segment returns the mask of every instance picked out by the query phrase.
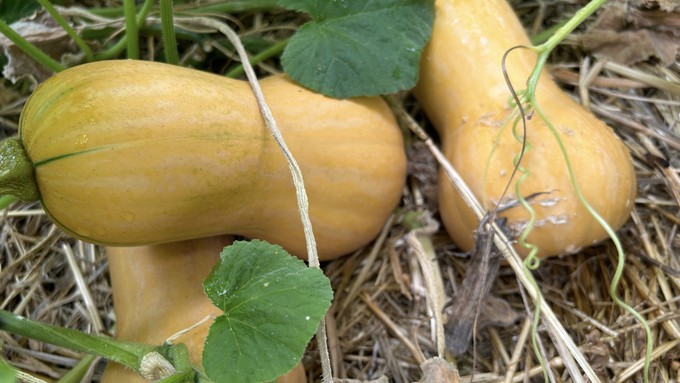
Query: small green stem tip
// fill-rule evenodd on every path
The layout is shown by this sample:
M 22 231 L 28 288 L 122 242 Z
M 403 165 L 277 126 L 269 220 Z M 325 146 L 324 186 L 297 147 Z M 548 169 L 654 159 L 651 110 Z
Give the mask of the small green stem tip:
M 12 137 L 0 142 L 0 195 L 11 195 L 16 197 L 21 200 L 29 202 L 38 200 L 40 196 L 34 175 L 34 168 L 19 137 Z

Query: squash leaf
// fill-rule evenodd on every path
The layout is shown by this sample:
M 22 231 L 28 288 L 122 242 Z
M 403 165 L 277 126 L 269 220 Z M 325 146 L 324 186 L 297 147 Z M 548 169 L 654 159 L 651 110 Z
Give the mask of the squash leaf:
M 434 18 L 434 0 L 279 0 L 279 5 L 288 9 L 308 13 L 312 20 L 301 27 L 291 39 L 282 56 L 282 64 L 286 73 L 297 82 L 313 90 L 335 98 L 384 95 L 410 89 L 416 85 L 422 49 L 430 37 Z
M 203 367 L 206 374 L 215 382 L 251 382 L 270 381 L 292 369 L 301 358 L 307 345 L 329 307 L 333 296 L 330 282 L 320 269 L 308 268 L 303 261 L 289 255 L 279 246 L 256 240 L 251 242 L 238 241 L 223 250 L 221 258 L 204 283 L 204 290 L 213 303 L 224 312 L 211 326 L 205 344 L 203 354 Z

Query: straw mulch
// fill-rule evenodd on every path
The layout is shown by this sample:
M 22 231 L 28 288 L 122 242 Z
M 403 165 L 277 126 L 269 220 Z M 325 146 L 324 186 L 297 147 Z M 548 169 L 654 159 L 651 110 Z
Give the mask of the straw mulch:
M 640 191 L 630 221 L 618 232 L 626 251 L 625 270 L 616 293 L 645 317 L 652 329 L 654 345 L 650 382 L 680 382 L 680 213 L 680 65 L 671 54 L 671 63 L 653 54 L 640 62 L 622 65 L 600 58 L 581 48 L 582 35 L 571 36 L 553 55 L 550 70 L 565 89 L 610 125 L 632 151 Z M 435 318 L 428 302 L 431 293 L 420 256 L 435 255 L 446 297 L 445 306 L 449 307 L 465 274 L 469 259 L 448 238 L 438 221 L 434 183 L 437 176 L 436 163 L 423 147 L 416 143 L 410 152 L 410 175 L 400 210 L 377 241 L 356 253 L 323 265 L 337 293 L 328 320 L 332 365 L 337 377 L 371 381 L 384 376 L 395 382 L 412 382 L 422 379 L 421 362 L 436 355 Z M 0 308 L 43 322 L 96 333 L 110 334 L 115 325 L 105 256 L 100 248 L 67 238 L 47 220 L 37 204 L 17 204 L 4 212 L 0 237 Z M 640 381 L 646 339 L 640 325 L 631 315 L 614 304 L 609 289 L 617 259 L 612 243 L 606 242 L 573 255 L 544 260 L 535 275 L 546 301 L 601 381 Z M 531 349 L 529 336 L 531 303 L 525 299 L 514 272 L 503 264 L 478 323 L 474 346 L 459 357 L 446 356 L 457 367 L 462 381 L 485 382 L 543 381 L 543 375 Z M 80 354 L 0 332 L 4 357 L 22 370 L 48 380 L 56 380 L 80 359 Z M 562 20 L 578 7 L 569 1 L 539 2 L 514 0 L 513 5 L 533 35 Z M 647 29 L 653 43 L 670 50 L 662 35 L 678 31 L 674 21 L 680 20 L 680 13 L 660 11 L 653 27 L 629 21 L 629 30 Z M 543 324 L 537 327 L 553 380 L 566 382 L 579 381 L 569 375 Z M 295 18 L 264 14 L 239 20 L 241 31 L 253 32 L 269 21 L 283 23 L 261 33 L 279 33 L 294 26 Z M 13 134 L 24 99 L 20 94 L 9 94 L 0 111 L 7 135 Z M 312 343 L 303 361 L 311 379 L 318 381 L 320 374 L 317 349 Z M 620 1 L 603 12 L 640 12 L 636 2 Z M 415 101 L 406 95 L 404 105 L 418 121 L 428 127 Z M 412 212 L 427 226 L 414 233 L 402 221 Z M 276 70 L 278 64 L 273 60 L 258 67 L 261 72 Z M 100 361 L 91 379 L 97 381 L 103 365 Z M 673 2 L 657 2 L 671 10 Z M 211 65 L 215 71 L 224 63 L 215 62 Z M 444 319 L 455 313 L 445 310 Z

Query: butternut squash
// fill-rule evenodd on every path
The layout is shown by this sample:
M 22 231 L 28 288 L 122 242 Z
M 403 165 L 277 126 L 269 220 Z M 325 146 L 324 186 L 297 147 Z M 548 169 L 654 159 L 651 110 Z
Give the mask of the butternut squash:
M 21 116 L 19 138 L 32 165 L 38 194 L 46 212 L 66 233 L 86 241 L 111 246 L 129 246 L 161 243 L 226 234 L 237 234 L 278 244 L 297 256 L 307 254 L 294 189 L 285 159 L 266 128 L 247 82 L 161 63 L 122 60 L 97 62 L 81 65 L 57 74 L 38 87 L 27 102 Z M 331 99 L 302 88 L 283 76 L 274 76 L 261 81 L 262 89 L 282 132 L 303 173 L 310 202 L 310 213 L 322 261 L 352 252 L 373 239 L 399 201 L 405 178 L 406 163 L 401 133 L 391 112 L 381 98 Z M 5 192 L 20 194 L 7 188 L 8 181 L 1 183 Z
M 505 0 L 437 0 L 435 21 L 432 37 L 423 54 L 420 79 L 414 93 L 440 135 L 444 153 L 487 209 L 496 204 L 512 173 L 514 157 L 522 145 L 513 137 L 509 125 L 500 132 L 512 110 L 509 106 L 510 94 L 503 77 L 501 65 L 503 53 L 515 45 L 529 45 L 529 41 L 519 21 Z M 611 129 L 570 98 L 544 73 L 539 81 L 536 94 L 538 102 L 556 128 L 567 152 L 583 196 L 614 230 L 624 223 L 633 207 L 636 194 L 636 179 L 629 152 Z M 555 140 L 544 122 L 535 114 L 528 122 L 526 139 L 530 146 L 522 161 L 522 166 L 531 172 L 520 188 L 524 196 L 543 192 L 531 203 L 537 214 L 536 226 L 527 241 L 538 245 L 540 257 L 572 252 L 606 238 L 606 233 L 581 204 L 570 181 L 564 159 Z M 439 200 L 442 219 L 448 232 L 457 244 L 469 250 L 473 244 L 473 234 L 478 221 L 447 180 L 441 177 L 439 188 Z M 508 55 L 507 73 L 517 89 L 523 88 L 537 57 L 531 50 L 519 49 Z M 501 215 L 508 218 L 510 228 L 519 229 L 525 226 L 529 217 L 525 209 L 516 206 Z
M 116 320 L 115 338 L 122 340 L 155 344 L 161 344 L 170 336 L 195 324 L 210 314 L 219 315 L 220 311 L 212 304 L 203 291 L 202 283 L 218 260 L 223 247 L 231 243 L 231 237 L 211 237 L 207 238 L 158 245 L 137 247 L 112 247 L 107 249 Z M 210 323 L 204 323 L 181 335 L 175 342 L 186 344 L 193 364 L 200 366 L 203 344 L 208 332 Z M 102 383 L 140 383 L 145 382 L 139 375 L 117 363 L 108 363 L 103 376 Z M 307 382 L 303 366 L 299 363 L 291 372 L 277 379 L 277 383 L 303 383 Z

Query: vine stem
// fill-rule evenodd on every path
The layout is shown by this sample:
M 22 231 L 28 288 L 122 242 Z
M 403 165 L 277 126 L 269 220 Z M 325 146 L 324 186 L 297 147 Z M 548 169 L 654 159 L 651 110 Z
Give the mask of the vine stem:
M 527 94 L 533 96 L 541 73 L 551 51 L 560 43 L 577 27 L 581 24 L 591 15 L 604 4 L 607 0 L 593 0 L 580 9 L 546 41 L 540 45 L 529 48 L 539 53 L 536 63 L 527 81 Z
M 518 242 L 523 248 L 530 250 L 523 262 L 523 270 L 525 275 L 530 276 L 532 270 L 538 269 L 540 262 L 536 256 L 538 249 L 536 245 L 526 242 L 527 237 L 533 228 L 536 218 L 535 211 L 520 192 L 520 185 L 530 176 L 530 171 L 521 165 L 521 161 L 526 153 L 531 148 L 531 144 L 527 142 L 527 113 L 523 105 L 526 96 L 523 92 L 521 101 L 507 72 L 506 65 L 507 56 L 516 49 L 522 49 L 527 47 L 520 45 L 511 48 L 504 53 L 501 60 L 501 68 L 504 79 L 513 99 L 517 110 L 512 128 L 512 135 L 521 145 L 520 151 L 513 159 L 514 168 L 502 196 L 506 193 L 516 173 L 522 174 L 515 183 L 515 194 L 520 204 L 529 214 L 529 219 L 526 227 L 520 235 Z M 542 304 L 542 299 L 536 299 L 531 328 L 531 342 L 534 353 L 540 364 L 545 381 L 555 382 L 555 378 L 546 361 L 546 355 L 539 338 L 538 333 Z M 569 370 L 577 371 L 571 359 L 564 358 L 565 364 Z M 533 291 L 539 296 L 542 296 L 539 286 L 531 277 Z M 493 155 L 493 150 L 486 163 L 488 167 Z M 500 131 L 494 145 L 498 145 L 501 135 Z M 525 306 L 530 314 L 530 310 L 525 298 Z M 517 132 L 518 124 L 522 128 L 521 132 Z M 485 181 L 486 175 L 488 169 L 485 169 Z M 527 105 L 530 110 L 531 105 Z
M 618 256 L 615 270 L 609 290 L 610 295 L 615 304 L 632 315 L 641 325 L 645 331 L 646 343 L 643 372 L 643 379 L 644 383 L 649 383 L 649 371 L 653 349 L 653 342 L 651 329 L 648 323 L 641 314 L 622 300 L 618 295 L 617 291 L 625 266 L 625 253 L 618 237 L 614 231 L 609 225 L 590 204 L 582 193 L 573 170 L 565 147 L 558 134 L 556 129 L 542 110 L 536 99 L 535 92 L 542 71 L 552 50 L 560 43 L 580 24 L 604 4 L 606 0 L 592 0 L 578 11 L 544 43 L 530 48 L 538 53 L 537 60 L 527 82 L 526 99 L 528 104 L 532 106 L 540 118 L 544 121 L 559 145 L 574 191 L 585 208 L 607 233 L 614 245 Z
M 533 97 L 532 94 L 530 100 L 536 112 L 550 130 L 557 142 L 563 157 L 574 191 L 583 205 L 589 213 L 600 225 L 606 232 L 612 241 L 615 247 L 617 255 L 617 262 L 614 274 L 609 289 L 610 296 L 616 305 L 628 312 L 639 322 L 645 331 L 646 341 L 646 346 L 643 371 L 643 382 L 649 383 L 649 371 L 653 349 L 652 333 L 649 324 L 640 313 L 626 303 L 619 297 L 617 292 L 619 284 L 625 268 L 625 253 L 622 245 L 618 237 L 613 229 L 609 225 L 590 204 L 582 193 L 572 168 L 571 163 L 567 154 L 566 148 L 560 139 L 557 130 L 549 120 Z
M 117 56 L 127 45 L 128 34 L 124 34 L 120 40 L 110 48 L 102 52 L 101 52 L 94 56 L 98 60 L 102 60 L 111 59 Z M 137 15 L 132 15 L 135 21 L 135 23 L 138 27 L 143 25 L 149 12 L 150 12 L 153 2 L 153 0 L 145 0 L 141 8 L 141 9 Z
M 261 90 L 255 73 L 238 35 L 227 25 L 217 20 L 205 17 L 187 18 L 182 20 L 208 26 L 217 30 L 224 34 L 235 48 L 242 62 L 244 70 L 250 84 L 267 127 L 280 148 L 288 163 L 295 187 L 297 200 L 306 241 L 309 267 L 321 268 L 317 252 L 316 243 L 309 214 L 309 204 L 301 171 L 294 157 L 287 146 Z M 321 319 L 316 335 L 321 359 L 324 382 L 333 382 L 332 372 L 327 340 L 325 319 Z
M 59 72 L 65 69 L 64 66 L 42 51 L 22 36 L 7 25 L 4 21 L 0 20 L 0 33 L 5 36 L 24 52 L 37 61 L 49 69 L 55 72 Z
M 138 24 L 136 21 L 136 6 L 134 0 L 124 0 L 125 24 L 126 28 L 127 56 L 130 59 L 139 59 Z
M 142 357 L 148 353 L 159 349 L 159 347 L 138 343 L 118 341 L 102 336 L 87 334 L 80 331 L 49 325 L 27 319 L 4 310 L 0 310 L 0 330 L 9 332 L 40 341 L 86 353 L 95 354 L 124 365 L 138 371 Z
M 172 0 L 160 0 L 162 36 L 166 62 L 173 65 L 177 65 L 179 62 L 179 58 L 175 33 L 173 19 L 173 7 Z
M 94 61 L 94 55 L 92 50 L 82 38 L 75 31 L 64 18 L 56 9 L 49 0 L 37 0 L 40 5 L 47 11 L 64 30 L 74 41 L 82 51 L 85 57 L 88 62 Z

